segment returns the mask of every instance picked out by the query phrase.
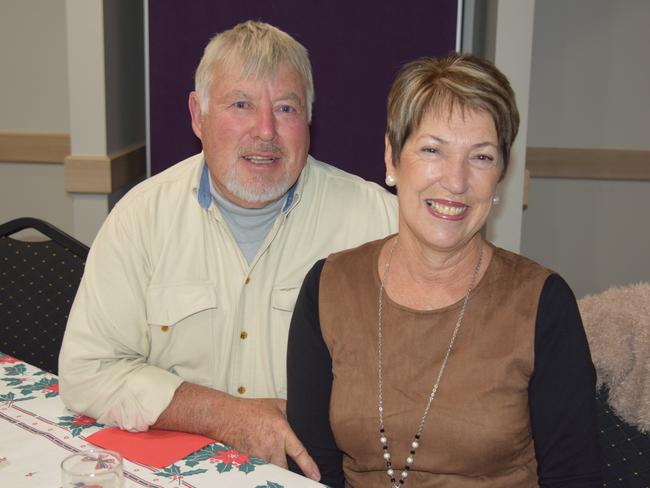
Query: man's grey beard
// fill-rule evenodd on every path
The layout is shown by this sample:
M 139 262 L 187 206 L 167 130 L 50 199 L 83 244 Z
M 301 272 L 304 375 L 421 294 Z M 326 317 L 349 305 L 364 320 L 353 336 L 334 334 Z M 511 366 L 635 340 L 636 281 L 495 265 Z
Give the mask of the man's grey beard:
M 231 168 L 226 177 L 223 183 L 227 190 L 242 201 L 254 204 L 274 202 L 286 194 L 292 183 L 289 179 L 289 175 L 285 172 L 280 182 L 271 187 L 263 181 L 263 178 L 256 178 L 252 185 L 244 185 L 239 179 L 236 173 L 236 168 Z

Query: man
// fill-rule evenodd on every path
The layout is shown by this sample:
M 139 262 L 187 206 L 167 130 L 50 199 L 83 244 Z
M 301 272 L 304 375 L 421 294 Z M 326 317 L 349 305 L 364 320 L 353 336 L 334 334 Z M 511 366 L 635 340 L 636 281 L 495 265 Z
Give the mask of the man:
M 200 433 L 285 467 L 287 453 L 310 477 L 319 478 L 316 466 L 288 426 L 284 417 L 286 341 L 291 314 L 304 275 L 316 260 L 338 250 L 358 245 L 396 230 L 396 203 L 394 197 L 379 187 L 308 157 L 313 85 L 306 49 L 284 32 L 261 22 L 246 22 L 216 36 L 206 47 L 189 100 L 193 131 L 202 141 L 203 151 L 137 186 L 115 206 L 95 239 L 69 320 L 60 357 L 61 395 L 68 407 L 125 429 L 139 431 L 152 427 Z

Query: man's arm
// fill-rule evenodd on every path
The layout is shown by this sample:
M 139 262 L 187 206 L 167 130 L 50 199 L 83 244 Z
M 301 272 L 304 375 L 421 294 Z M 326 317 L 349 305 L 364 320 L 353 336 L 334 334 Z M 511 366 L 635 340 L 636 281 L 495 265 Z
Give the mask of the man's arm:
M 171 372 L 147 363 L 151 351 L 151 334 L 146 315 L 146 287 L 150 280 L 151 267 L 146 249 L 148 239 L 145 226 L 138 230 L 142 235 L 134 237 L 133 228 L 139 224 L 134 218 L 127 219 L 113 213 L 107 219 L 97 236 L 90 251 L 82 280 L 70 313 L 59 358 L 59 369 L 61 398 L 70 409 L 96 418 L 101 422 L 132 431 L 146 430 L 170 403 L 176 390 L 183 380 Z
M 156 428 L 196 433 L 218 440 L 246 453 L 265 459 L 278 466 L 287 467 L 286 455 L 290 456 L 307 476 L 317 481 L 321 478 L 316 465 L 287 423 L 285 415 L 285 401 L 280 399 L 240 399 L 213 389 L 188 383 L 182 383 L 175 393 L 171 403 L 151 427 Z
M 84 276 L 71 311 L 60 356 L 60 374 L 61 398 L 70 409 L 96 418 L 101 422 L 132 431 L 142 431 L 154 427 L 202 434 L 282 466 L 286 466 L 285 452 L 317 480 L 319 473 L 284 419 L 284 402 L 280 400 L 250 400 L 238 399 L 213 389 L 186 383 L 176 374 L 148 363 L 147 359 L 151 353 L 151 333 L 146 314 L 146 289 L 151 273 L 147 228 L 134 214 L 120 215 L 111 214 L 94 241 L 87 263 Z

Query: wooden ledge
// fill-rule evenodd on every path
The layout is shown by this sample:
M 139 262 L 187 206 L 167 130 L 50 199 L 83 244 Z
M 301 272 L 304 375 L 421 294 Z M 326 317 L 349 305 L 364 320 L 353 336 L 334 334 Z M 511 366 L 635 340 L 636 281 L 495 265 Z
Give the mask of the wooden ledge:
M 144 144 L 136 144 L 106 155 L 70 155 L 65 158 L 65 188 L 67 192 L 109 194 L 130 182 L 146 174 L 146 153 Z
M 28 162 L 61 164 L 70 152 L 70 136 L 66 133 L 40 133 L 18 132 L 0 132 L 0 162 Z
M 594 149 L 536 147 L 527 147 L 527 165 L 532 177 L 593 179 L 620 180 L 650 180 L 650 150 Z

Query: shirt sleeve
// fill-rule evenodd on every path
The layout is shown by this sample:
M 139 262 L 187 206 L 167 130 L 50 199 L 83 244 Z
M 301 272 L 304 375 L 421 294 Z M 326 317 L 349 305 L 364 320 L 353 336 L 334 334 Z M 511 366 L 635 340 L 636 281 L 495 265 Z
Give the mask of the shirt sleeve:
M 165 370 L 146 363 L 150 348 L 150 335 L 145 308 L 146 288 L 150 280 L 150 268 L 144 231 L 135 221 L 128 225 L 121 221 L 119 215 L 111 214 L 99 232 L 90 251 L 82 280 L 70 313 L 59 359 L 60 390 L 62 400 L 72 410 L 96 418 L 100 422 L 133 431 L 147 430 L 170 403 L 175 391 L 182 382 L 181 378 Z
M 335 488 L 344 486 L 344 478 L 342 466 L 342 454 L 337 446 L 329 423 L 329 408 L 333 377 L 331 358 L 322 336 L 319 319 L 319 283 L 324 260 L 316 263 L 306 276 L 298 297 L 291 323 L 288 342 L 287 363 L 288 394 L 287 401 L 287 417 L 290 425 L 318 466 L 322 477 L 320 482 Z M 301 474 L 300 469 L 290 460 L 289 465 L 290 469 Z
M 529 384 L 529 399 L 532 430 L 538 466 L 539 485 L 543 488 L 569 487 L 574 488 L 602 486 L 600 470 L 600 455 L 597 436 L 597 415 L 595 397 L 596 376 L 583 326 L 575 298 L 567 283 L 559 276 L 554 274 L 548 277 L 542 289 L 536 318 L 534 371 Z

